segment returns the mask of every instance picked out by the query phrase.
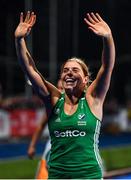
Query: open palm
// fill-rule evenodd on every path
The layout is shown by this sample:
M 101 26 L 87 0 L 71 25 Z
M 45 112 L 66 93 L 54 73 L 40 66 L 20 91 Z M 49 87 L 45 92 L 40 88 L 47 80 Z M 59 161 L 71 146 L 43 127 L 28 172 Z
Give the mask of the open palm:
M 36 19 L 36 14 L 35 16 L 34 12 L 31 13 L 28 11 L 26 16 L 24 20 L 23 15 L 23 13 L 20 14 L 20 22 L 16 29 L 15 33 L 15 37 L 17 38 L 21 38 L 26 36 L 30 33 L 31 29 L 35 23 Z
M 98 13 L 94 14 L 95 13 L 89 13 L 91 14 L 88 13 L 86 18 L 84 18 L 84 20 L 88 26 L 89 29 L 93 31 L 93 32 L 99 36 L 108 37 L 111 33 L 111 31 L 109 27 L 106 22 L 102 19 Z

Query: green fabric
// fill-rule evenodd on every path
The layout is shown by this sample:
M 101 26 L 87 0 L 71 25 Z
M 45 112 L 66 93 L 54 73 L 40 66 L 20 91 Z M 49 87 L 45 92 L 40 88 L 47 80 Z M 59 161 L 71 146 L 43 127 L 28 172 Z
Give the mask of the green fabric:
M 78 107 L 76 111 L 73 115 L 69 115 L 65 114 L 64 109 L 64 93 L 58 101 L 48 122 L 50 132 L 51 140 L 51 153 L 49 163 L 49 179 L 70 179 L 79 178 L 94 179 L 98 179 L 102 177 L 102 173 L 101 169 L 102 165 L 101 160 L 98 149 L 98 140 L 100 129 L 100 121 L 94 116 L 90 110 L 84 95 L 81 97 L 78 103 Z

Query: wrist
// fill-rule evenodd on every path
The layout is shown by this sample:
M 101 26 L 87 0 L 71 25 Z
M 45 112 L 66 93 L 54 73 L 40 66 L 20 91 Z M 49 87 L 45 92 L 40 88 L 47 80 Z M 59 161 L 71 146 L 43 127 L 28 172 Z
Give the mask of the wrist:
M 108 39 L 108 38 L 112 38 L 112 33 L 110 32 L 106 34 L 103 36 L 103 38 Z
M 25 38 L 22 37 L 15 37 L 15 41 L 18 42 L 23 41 L 21 40 Z

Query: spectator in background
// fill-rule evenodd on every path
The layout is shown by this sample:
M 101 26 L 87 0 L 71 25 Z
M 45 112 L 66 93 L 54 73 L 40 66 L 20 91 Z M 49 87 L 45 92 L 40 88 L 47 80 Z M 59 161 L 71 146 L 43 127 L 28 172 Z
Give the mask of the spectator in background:
M 1 105 L 3 100 L 3 96 L 2 85 L 0 83 L 0 107 Z
M 119 108 L 117 100 L 115 97 L 110 97 L 106 102 L 104 108 L 104 115 L 103 120 L 104 118 L 102 125 L 103 131 L 107 133 L 115 134 L 119 133 L 120 130 L 119 127 L 116 122 L 117 121 L 117 117 L 119 113 Z
M 128 129 L 131 133 L 131 100 L 130 98 L 127 102 L 127 111 L 128 125 Z
M 44 130 L 47 123 L 48 118 L 47 117 L 46 113 L 44 113 L 41 121 L 37 128 L 32 137 L 32 139 L 29 146 L 28 150 L 28 154 L 29 158 L 33 159 L 32 158 L 34 157 L 36 150 L 36 144 L 38 140 L 41 136 L 43 132 L 43 130 Z M 46 151 L 45 149 L 46 153 L 43 153 L 43 155 L 38 167 L 36 177 L 36 179 L 47 179 L 48 177 L 47 162 L 47 155 L 49 154 L 50 146 L 51 146 L 50 144 L 50 140 L 48 140 L 48 143 L 46 145 L 46 149 L 48 148 L 48 152 L 47 149 Z
M 104 111 L 104 115 L 103 119 L 104 119 L 102 126 L 104 132 L 114 134 L 114 135 L 116 134 L 120 134 L 118 133 L 124 132 L 128 130 L 128 123 L 127 110 L 125 106 L 125 108 L 120 106 L 120 105 L 115 97 L 110 97 L 112 98 L 109 98 L 107 102 L 106 101 Z

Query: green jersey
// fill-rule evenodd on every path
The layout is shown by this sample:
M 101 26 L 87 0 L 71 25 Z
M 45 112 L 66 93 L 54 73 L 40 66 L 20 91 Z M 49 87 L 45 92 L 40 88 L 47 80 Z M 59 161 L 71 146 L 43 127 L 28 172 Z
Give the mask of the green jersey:
M 94 116 L 89 107 L 86 99 L 84 94 L 80 99 L 78 103 L 78 107 L 75 113 L 71 115 L 65 114 L 64 109 L 64 93 L 54 107 L 53 112 L 50 118 L 49 117 L 48 125 L 50 133 L 51 141 L 51 151 L 49 163 L 48 162 L 49 168 L 49 179 L 98 179 L 102 178 L 102 162 L 99 154 L 98 145 L 98 140 L 100 131 L 100 127 L 101 123 L 99 119 Z

